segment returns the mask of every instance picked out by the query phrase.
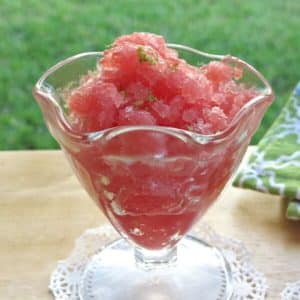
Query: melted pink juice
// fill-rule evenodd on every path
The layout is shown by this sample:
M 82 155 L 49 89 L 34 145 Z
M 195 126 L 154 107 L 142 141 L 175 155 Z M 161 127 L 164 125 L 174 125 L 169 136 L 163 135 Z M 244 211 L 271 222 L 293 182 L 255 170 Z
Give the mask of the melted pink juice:
M 181 143 L 173 138 L 162 136 L 165 141 L 164 153 L 169 152 L 165 158 L 156 160 L 146 155 L 124 155 L 116 148 L 116 144 L 111 144 L 106 147 L 97 147 L 75 154 L 76 164 L 81 166 L 77 168 L 87 190 L 115 227 L 118 230 L 137 244 L 148 249 L 158 249 L 176 244 L 179 240 L 204 213 L 216 199 L 231 175 L 235 160 L 229 152 L 234 149 L 229 147 L 223 151 L 215 154 L 216 155 L 198 152 L 190 147 L 173 150 Z M 133 139 L 137 142 L 140 137 L 133 133 L 121 138 L 124 142 Z M 140 151 L 146 153 L 145 148 L 141 145 Z M 171 150 L 179 154 L 173 156 Z M 130 154 L 130 150 L 126 149 L 127 154 Z
M 213 146 L 203 146 L 186 144 L 173 137 L 158 133 L 145 132 L 139 133 L 134 132 L 117 137 L 109 142 L 89 147 L 71 155 L 73 161 L 86 188 L 117 229 L 139 245 L 149 249 L 157 249 L 174 244 L 189 230 L 191 226 L 207 209 L 220 193 L 232 172 L 234 162 L 239 161 L 232 156 L 239 156 L 243 151 L 235 149 L 235 145 L 222 145 L 222 149 Z M 257 92 L 238 83 L 238 79 L 242 78 L 242 70 L 222 62 L 212 62 L 199 68 L 189 65 L 178 57 L 174 50 L 168 49 L 163 38 L 152 34 L 137 33 L 118 38 L 111 49 L 107 50 L 100 62 L 98 71 L 83 78 L 79 87 L 68 93 L 68 100 L 71 125 L 80 132 L 92 132 L 123 125 L 143 125 L 168 126 L 187 130 L 202 134 L 211 134 L 225 129 L 243 105 L 255 96 Z

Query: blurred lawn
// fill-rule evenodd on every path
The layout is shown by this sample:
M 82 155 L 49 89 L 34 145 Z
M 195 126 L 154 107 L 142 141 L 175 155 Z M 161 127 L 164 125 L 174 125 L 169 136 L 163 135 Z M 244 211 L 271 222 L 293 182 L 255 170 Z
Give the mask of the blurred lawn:
M 290 0 L 258 0 L 246 1 L 188 0 L 176 1 L 172 0 L 92 1 L 69 1 L 53 0 L 49 1 L 27 0 L 0 0 L 0 149 L 19 149 L 54 148 L 58 146 L 49 134 L 44 125 L 40 111 L 31 94 L 32 87 L 40 75 L 49 67 L 58 61 L 76 53 L 86 51 L 101 50 L 119 35 L 136 31 L 149 31 L 164 35 L 169 42 L 185 44 L 209 52 L 223 54 L 229 53 L 242 58 L 251 63 L 262 72 L 271 83 L 277 95 L 276 101 L 268 112 L 261 127 L 252 141 L 256 143 L 278 114 L 292 88 L 300 76 L 299 68 L 300 56 L 299 44 L 300 24 L 300 1 Z

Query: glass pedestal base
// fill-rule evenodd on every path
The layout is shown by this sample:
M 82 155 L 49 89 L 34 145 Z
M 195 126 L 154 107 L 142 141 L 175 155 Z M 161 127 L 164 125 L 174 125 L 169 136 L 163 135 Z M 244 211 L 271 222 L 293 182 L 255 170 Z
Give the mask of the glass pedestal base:
M 119 240 L 109 245 L 96 255 L 95 255 L 87 266 L 80 287 L 80 298 L 83 300 L 198 300 L 226 300 L 231 299 L 232 291 L 232 280 L 230 268 L 220 251 L 195 238 L 188 236 L 181 241 L 177 247 L 177 261 L 170 264 L 165 264 L 148 270 L 137 266 L 134 254 L 134 250 L 130 244 L 124 240 Z

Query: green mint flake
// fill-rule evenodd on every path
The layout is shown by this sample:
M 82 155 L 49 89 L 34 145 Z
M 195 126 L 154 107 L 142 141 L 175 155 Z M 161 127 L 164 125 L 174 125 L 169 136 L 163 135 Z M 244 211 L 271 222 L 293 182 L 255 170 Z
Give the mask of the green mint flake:
M 139 59 L 139 62 L 142 63 L 147 62 L 151 64 L 152 65 L 156 64 L 157 63 L 157 59 L 154 57 L 148 54 L 143 47 L 138 47 L 137 51 Z
M 119 94 L 121 94 L 125 99 L 128 95 L 127 91 L 123 90 L 119 92 L 121 93 Z
M 134 102 L 134 106 L 138 107 L 143 105 L 144 104 L 144 100 L 138 100 Z
M 170 64 L 170 68 L 172 71 L 176 71 L 178 69 L 179 63 L 175 63 L 171 65 Z
M 154 102 L 158 100 L 154 95 L 149 95 L 147 99 L 149 102 Z

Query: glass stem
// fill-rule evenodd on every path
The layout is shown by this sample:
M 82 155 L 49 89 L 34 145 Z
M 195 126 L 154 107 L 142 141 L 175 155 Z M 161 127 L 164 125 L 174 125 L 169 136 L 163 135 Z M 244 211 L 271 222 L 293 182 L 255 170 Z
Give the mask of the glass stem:
M 139 247 L 135 247 L 134 251 L 135 259 L 137 266 L 143 269 L 148 270 L 156 268 L 164 267 L 169 266 L 176 264 L 177 258 L 177 246 L 173 246 L 172 248 L 167 248 L 160 250 L 147 250 Z

